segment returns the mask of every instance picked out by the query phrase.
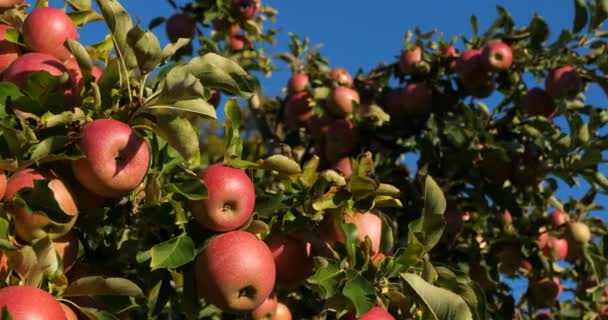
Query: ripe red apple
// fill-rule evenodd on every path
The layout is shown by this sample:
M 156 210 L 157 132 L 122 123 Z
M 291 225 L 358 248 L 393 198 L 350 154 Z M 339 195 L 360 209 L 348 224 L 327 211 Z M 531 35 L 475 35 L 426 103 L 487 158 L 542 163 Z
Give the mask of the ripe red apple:
M 555 103 L 553 98 L 544 90 L 540 88 L 534 88 L 530 89 L 522 99 L 521 103 L 524 113 L 531 116 L 543 116 L 547 118 L 551 118 L 555 116 L 557 112 L 557 107 Z
M 369 212 L 357 213 L 353 215 L 344 215 L 343 220 L 344 223 L 353 224 L 357 227 L 358 235 L 358 239 L 364 243 L 367 236 L 371 242 L 371 255 L 374 256 L 379 253 L 382 233 L 382 219 L 376 214 Z M 345 239 L 340 227 L 339 220 L 335 219 L 329 224 L 324 226 L 321 235 L 322 239 L 331 245 L 336 242 L 345 243 Z
M 195 270 L 199 293 L 208 302 L 225 311 L 234 312 L 250 312 L 261 305 L 271 294 L 275 284 L 276 268 L 272 253 L 265 243 L 251 233 L 240 231 L 231 231 L 217 236 L 211 239 L 196 261 Z
M 498 213 L 498 221 L 504 226 L 512 224 L 513 219 L 511 214 L 509 210 L 507 209 L 505 209 Z
M 548 94 L 557 99 L 571 99 L 575 97 L 583 90 L 583 82 L 581 77 L 573 67 L 569 66 L 562 66 L 551 70 L 545 80 L 545 88 Z
M 80 94 L 80 93 L 84 87 L 84 79 L 83 74 L 77 61 L 75 58 L 72 58 L 65 62 L 65 65 L 75 86 L 75 93 Z
M 81 130 L 78 145 L 86 158 L 72 161 L 72 170 L 77 180 L 86 188 L 92 192 L 107 198 L 116 198 L 132 191 L 141 183 L 147 173 L 150 160 L 150 153 L 146 140 L 128 125 L 122 122 L 111 119 L 98 119 L 85 125 Z
M 231 50 L 236 51 L 240 51 L 246 48 L 252 48 L 252 44 L 246 35 L 234 35 L 234 36 L 230 36 L 229 41 L 229 43 Z
M 344 319 L 351 320 L 395 320 L 395 318 L 388 312 L 381 308 L 377 306 L 375 306 L 366 313 L 360 317 L 359 318 L 355 318 L 354 314 L 350 314 Z
M 277 309 L 278 301 L 277 297 L 274 295 L 270 295 L 262 304 L 252 311 L 251 316 L 254 320 L 273 320 Z
M 69 272 L 76 262 L 78 257 L 79 247 L 79 243 L 78 238 L 74 230 L 72 230 L 63 236 L 54 240 L 53 242 L 53 246 L 55 250 L 62 259 L 63 263 L 63 270 L 64 274 Z
M 44 290 L 29 286 L 11 286 L 0 289 L 0 309 L 6 307 L 15 320 L 38 319 L 65 319 L 65 313 L 59 302 L 54 297 Z
M 499 271 L 510 276 L 514 276 L 517 271 L 519 271 L 525 258 L 521 251 L 520 245 L 510 244 L 504 246 L 497 252 L 497 256 L 499 261 Z
M 432 105 L 432 98 L 433 94 L 431 86 L 424 82 L 420 82 L 416 83 L 411 83 L 395 92 L 387 98 L 396 99 L 396 101 L 390 101 L 387 105 L 387 109 L 392 116 L 398 119 L 408 115 L 418 115 L 430 112 Z
M 306 124 L 310 132 L 313 139 L 318 142 L 323 140 L 330 127 L 334 120 L 328 115 L 324 114 L 323 116 L 319 117 L 315 115 L 309 118 Z
M 487 70 L 499 71 L 503 71 L 507 70 L 512 66 L 513 60 L 513 55 L 511 47 L 507 44 L 501 41 L 492 41 L 485 45 L 482 51 L 482 57 L 484 65 Z
M 547 258 L 557 260 L 565 259 L 568 254 L 568 241 L 565 239 L 561 239 L 548 234 L 547 232 L 542 232 L 539 236 L 537 240 L 537 244 L 540 249 Z
M 166 31 L 169 39 L 172 43 L 176 42 L 180 38 L 188 38 L 190 39 L 194 37 L 196 33 L 196 23 L 194 19 L 189 15 L 185 13 L 179 13 L 173 15 L 167 19 L 166 24 Z
M 310 97 L 307 92 L 298 92 L 288 97 L 288 99 L 285 104 L 285 108 L 283 117 L 287 125 L 292 128 L 296 128 L 304 124 L 313 116 L 309 101 Z
M 2 73 L 12 62 L 16 60 L 21 52 L 21 50 L 18 45 L 5 40 L 5 32 L 8 30 L 15 29 L 12 26 L 4 24 L 0 24 L 0 73 Z
M 383 258 L 387 257 L 382 253 L 378 253 L 371 259 L 372 261 L 372 263 L 375 267 Z
M 330 70 L 329 76 L 337 85 L 350 87 L 353 83 L 353 79 L 351 75 L 346 69 L 338 67 L 337 67 Z
M 582 244 L 588 243 L 591 240 L 592 236 L 591 232 L 589 228 L 586 224 L 582 222 L 576 221 L 577 222 L 572 222 L 568 224 L 568 232 L 570 237 L 575 243 Z
M 352 166 L 350 157 L 343 157 L 338 160 L 334 166 L 334 168 L 338 170 L 347 179 L 351 177 L 352 173 Z
M 4 197 L 6 190 L 7 185 L 7 181 L 6 174 L 5 173 L 0 171 L 0 199 L 1 201 Z
M 495 84 L 492 73 L 485 68 L 482 57 L 481 50 L 476 49 L 472 49 L 463 53 L 459 60 L 457 62 L 457 70 L 466 92 L 475 97 L 482 98 L 489 96 L 492 92 L 494 90 Z
M 26 53 L 20 56 L 6 69 L 2 75 L 3 80 L 15 83 L 18 87 L 23 87 L 26 83 L 28 77 L 31 73 L 39 71 L 45 71 L 53 76 L 60 76 L 68 72 L 68 69 L 64 66 L 62 62 L 50 55 L 42 53 L 33 53 Z M 68 85 L 71 90 L 73 87 L 73 80 L 72 79 Z
M 261 7 L 261 0 L 233 0 L 233 9 L 236 15 L 237 15 L 243 20 L 249 20 L 255 17 L 258 12 L 260 11 Z
M 334 115 L 338 117 L 346 117 L 353 113 L 353 103 L 358 104 L 360 103 L 360 97 L 358 92 L 348 87 L 342 86 L 338 86 L 332 90 L 327 102 L 328 111 Z
M 33 10 L 26 18 L 22 27 L 22 31 L 25 44 L 33 51 L 51 55 L 62 61 L 68 60 L 72 56 L 71 52 L 63 45 L 69 39 L 78 39 L 78 33 L 75 25 L 70 18 L 64 11 L 50 7 L 41 7 Z
M 549 214 L 548 217 L 552 224 L 554 228 L 558 228 L 564 225 L 568 222 L 569 222 L 570 218 L 568 214 L 563 212 L 559 210 L 555 210 Z
M 531 305 L 537 308 L 546 308 L 550 307 L 555 303 L 562 291 L 562 287 L 559 278 L 555 277 L 552 279 L 546 277 L 544 278 L 538 279 L 530 282 L 528 288 L 528 298 Z
M 66 304 L 62 303 L 60 303 L 60 305 L 65 315 L 65 320 L 78 320 L 78 318 L 74 311 L 68 306 Z
M 313 267 L 313 262 L 307 251 L 306 243 L 280 232 L 273 232 L 265 241 L 273 255 L 276 268 L 276 284 L 289 288 L 297 287 L 312 273 Z
M 238 34 L 239 33 L 241 29 L 239 24 L 233 24 L 229 21 L 224 19 L 218 19 L 213 22 L 213 28 L 218 32 L 223 33 L 229 36 L 233 36 Z
M 452 45 L 447 45 L 449 46 L 446 46 L 442 49 L 441 56 L 446 59 L 447 63 L 447 69 L 450 71 L 454 70 L 456 67 L 457 60 L 456 60 L 458 56 L 458 52 L 456 48 Z
M 208 192 L 208 197 L 204 200 L 193 202 L 191 207 L 193 215 L 198 222 L 205 227 L 210 230 L 218 232 L 223 232 L 236 229 L 243 225 L 252 215 L 255 203 L 255 189 L 251 180 L 243 170 L 226 166 L 220 163 L 209 166 L 207 169 L 199 171 L 199 175 L 206 187 Z
M 25 4 L 25 0 L 0 0 L 0 9 L 8 9 L 18 5 L 23 5 Z
M 275 313 L 275 316 L 271 319 L 274 320 L 292 320 L 292 315 L 290 310 L 286 305 L 282 303 L 278 303 Z
M 306 90 L 307 87 L 309 83 L 309 78 L 307 74 L 303 73 L 296 73 L 289 79 L 287 88 L 289 93 L 295 93 L 300 92 Z
M 103 74 L 103 69 L 98 65 L 93 65 L 91 72 L 93 78 L 96 84 Z
M 443 233 L 447 236 L 454 236 L 458 234 L 463 230 L 465 221 L 464 217 L 466 211 L 464 211 L 454 207 L 449 207 L 445 212 L 444 216 L 446 224 L 445 233 Z
M 407 50 L 402 51 L 399 61 L 399 68 L 402 74 L 412 74 L 416 73 L 417 66 L 422 60 L 422 54 L 423 52 L 421 47 L 417 46 Z
M 354 151 L 357 145 L 357 141 L 358 139 L 356 130 L 354 127 L 353 123 L 344 119 L 338 119 L 333 121 L 325 136 L 325 151 L 329 160 L 333 162 L 344 156 L 348 155 Z
M 47 171 L 36 169 L 24 169 L 11 176 L 7 183 L 6 194 L 6 199 L 12 199 L 22 188 L 34 188 L 34 181 L 37 180 L 49 179 L 49 187 L 53 192 L 55 199 L 60 207 L 65 213 L 73 218 L 66 224 L 54 226 L 52 229 L 46 230 L 51 222 L 47 216 L 39 212 L 30 214 L 25 208 L 15 208 L 15 229 L 19 238 L 27 242 L 42 238 L 48 235 L 51 239 L 55 239 L 64 235 L 73 227 L 78 215 L 78 208 L 72 194 L 63 181 L 54 174 Z

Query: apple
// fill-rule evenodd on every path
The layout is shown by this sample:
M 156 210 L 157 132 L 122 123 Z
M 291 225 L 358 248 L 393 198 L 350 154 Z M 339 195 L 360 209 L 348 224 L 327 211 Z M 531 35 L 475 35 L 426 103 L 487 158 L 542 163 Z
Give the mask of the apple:
M 175 43 L 180 38 L 186 38 L 190 39 L 194 37 L 196 33 L 196 23 L 194 19 L 189 15 L 185 13 L 179 13 L 173 15 L 167 19 L 166 24 L 166 31 L 170 42 Z
M 227 312 L 251 312 L 262 304 L 271 294 L 275 284 L 276 270 L 273 255 L 267 245 L 253 234 L 242 231 L 231 231 L 219 235 L 211 239 L 196 260 L 195 271 L 199 295 L 203 296 L 206 301 Z
M 328 98 L 327 105 L 329 112 L 335 116 L 344 118 L 353 113 L 353 103 L 358 105 L 360 102 L 360 97 L 358 92 L 348 87 L 342 86 L 338 86 L 333 89 Z
M 452 45 L 447 45 L 442 49 L 441 56 L 445 59 L 447 63 L 446 68 L 450 71 L 454 70 L 456 68 L 458 53 L 457 49 Z
M 550 259 L 557 260 L 565 259 L 568 254 L 568 241 L 565 239 L 560 239 L 551 235 L 546 232 L 541 232 L 536 242 L 538 246 L 545 256 Z
M 382 233 L 382 219 L 377 215 L 371 212 L 366 212 L 364 213 L 356 213 L 353 215 L 344 215 L 343 222 L 349 224 L 354 224 L 357 228 L 358 241 L 365 242 L 368 237 L 371 242 L 371 256 L 374 256 L 380 252 L 380 248 Z M 330 223 L 323 226 L 321 233 L 321 239 L 331 245 L 337 242 L 345 244 L 345 239 L 342 231 L 341 230 L 339 219 L 334 218 L 334 220 Z
M 241 29 L 239 24 L 233 24 L 230 22 L 224 19 L 218 19 L 213 22 L 213 28 L 218 32 L 223 33 L 230 36 L 234 36 L 238 34 L 239 33 Z
M 383 258 L 387 257 L 382 253 L 378 253 L 371 259 L 372 261 L 372 263 L 375 267 Z
M 4 24 L 0 24 L 0 74 L 14 61 L 18 58 L 21 52 L 19 45 L 10 42 L 5 39 L 5 32 L 8 30 L 15 29 L 12 26 Z
M 548 94 L 557 99 L 571 99 L 577 96 L 583 89 L 583 80 L 577 72 L 572 66 L 562 66 L 551 70 L 545 80 L 545 88 Z
M 551 118 L 555 116 L 558 110 L 556 105 L 552 96 L 550 95 L 544 90 L 540 88 L 533 88 L 528 91 L 523 97 L 521 101 L 522 108 L 524 113 L 531 116 L 543 116 L 547 118 Z
M 252 214 L 255 204 L 255 188 L 251 180 L 243 170 L 226 166 L 220 163 L 209 166 L 207 169 L 199 171 L 199 176 L 206 187 L 208 192 L 208 197 L 203 200 L 193 202 L 191 207 L 193 215 L 197 221 L 207 229 L 218 232 L 223 232 L 233 230 L 238 228 L 248 221 Z
M 63 236 L 54 240 L 53 242 L 53 246 L 55 250 L 62 259 L 63 263 L 63 274 L 68 273 L 75 264 L 78 257 L 79 249 L 79 241 L 77 236 L 74 230 L 72 230 Z
M 534 280 L 529 282 L 528 291 L 528 298 L 531 305 L 537 308 L 547 308 L 553 306 L 557 300 L 562 291 L 562 287 L 559 278 L 555 277 L 552 279 L 545 277 L 543 278 Z
M 259 306 L 251 312 L 251 317 L 255 320 L 270 320 L 274 319 L 278 303 L 278 299 L 275 295 L 271 295 Z
M 395 320 L 395 318 L 388 312 L 381 308 L 377 306 L 376 306 L 372 308 L 366 313 L 360 317 L 356 318 L 354 314 L 350 314 L 344 319 L 351 320 Z
M 307 253 L 306 243 L 281 232 L 273 232 L 265 241 L 273 255 L 276 268 L 276 283 L 284 287 L 293 288 L 301 284 L 313 272 L 313 262 L 311 256 Z
M 51 172 L 38 169 L 25 169 L 13 174 L 8 181 L 5 195 L 6 199 L 12 199 L 22 188 L 33 188 L 35 180 L 49 179 L 49 188 L 53 191 L 54 197 L 61 209 L 68 215 L 72 217 L 70 221 L 61 225 L 54 225 L 50 229 L 51 220 L 41 212 L 28 213 L 25 208 L 14 208 L 15 222 L 15 229 L 19 238 L 26 242 L 30 242 L 36 239 L 42 238 L 48 235 L 51 239 L 55 239 L 64 235 L 72 228 L 77 218 L 79 211 L 71 192 L 60 178 Z
M 329 75 L 330 79 L 334 81 L 337 85 L 350 87 L 353 83 L 353 79 L 351 75 L 346 69 L 338 67 L 331 69 Z
M 235 35 L 229 37 L 229 44 L 232 51 L 240 51 L 246 48 L 252 48 L 252 44 L 248 38 L 249 37 L 247 37 L 243 35 Z
M 221 94 L 219 90 L 215 89 L 211 89 L 211 95 L 208 101 L 208 102 L 216 108 L 216 110 L 219 105 L 221 100 Z
M 25 0 L 0 0 L 0 9 L 8 9 L 14 7 L 14 6 L 23 5 L 25 4 Z
M 322 141 L 325 136 L 329 130 L 330 127 L 334 120 L 333 120 L 329 115 L 325 114 L 320 117 L 316 115 L 311 116 L 306 123 L 308 129 L 313 139 L 317 141 Z
M 60 303 L 60 305 L 65 315 L 65 320 L 78 320 L 78 318 L 74 311 L 68 306 L 66 304 L 62 303 Z
M 71 163 L 73 173 L 78 182 L 90 191 L 98 195 L 109 198 L 117 198 L 134 190 L 143 180 L 147 173 L 150 160 L 150 152 L 146 140 L 128 125 L 117 120 L 111 119 L 97 119 L 85 125 L 81 130 L 78 145 L 86 158 L 76 160 Z
M 494 71 L 503 71 L 508 70 L 512 66 L 513 62 L 513 55 L 511 47 L 507 44 L 501 41 L 493 41 L 486 44 L 482 51 L 482 59 L 486 69 Z
M 568 214 L 563 212 L 559 210 L 555 210 L 549 214 L 548 217 L 552 224 L 554 228 L 558 228 L 564 225 L 568 222 L 569 222 L 570 218 Z
M 75 58 L 72 58 L 65 62 L 65 65 L 75 86 L 75 93 L 81 94 L 80 93 L 84 87 L 84 79 L 83 74 L 77 61 Z
M 465 212 L 457 208 L 452 207 L 448 207 L 448 208 L 445 212 L 444 217 L 446 224 L 445 230 L 445 234 L 453 236 L 459 234 L 464 229 L 464 225 L 465 219 L 464 221 Z
M 65 61 L 72 57 L 71 52 L 63 44 L 69 39 L 78 40 L 78 33 L 75 25 L 70 18 L 64 11 L 50 7 L 41 7 L 35 9 L 28 15 L 23 23 L 22 31 L 24 42 L 30 50 L 51 55 L 62 61 Z
M 310 97 L 307 92 L 298 92 L 288 97 L 287 101 L 285 103 L 285 108 L 283 116 L 285 121 L 288 126 L 292 128 L 296 128 L 304 124 L 313 116 L 309 101 Z
M 241 20 L 249 20 L 255 17 L 261 8 L 261 0 L 233 0 L 232 6 L 234 11 L 236 15 L 238 15 Z
M 397 105 L 398 109 L 389 110 L 394 117 L 402 117 L 406 115 L 416 115 L 425 114 L 431 111 L 433 91 L 431 86 L 424 82 L 417 83 L 410 83 L 399 91 L 399 95 L 400 103 Z
M 402 51 L 399 61 L 399 69 L 402 74 L 412 74 L 416 73 L 417 66 L 422 60 L 422 56 L 423 52 L 421 47 L 417 46 L 416 47 Z
M 93 65 L 91 72 L 93 78 L 95 82 L 96 83 L 97 83 L 103 74 L 103 70 L 100 66 L 95 64 L 96 65 Z
M 7 183 L 7 178 L 5 173 L 0 171 L 0 199 L 1 201 L 4 197 L 6 191 Z
M 350 157 L 342 157 L 335 163 L 334 168 L 338 171 L 347 179 L 351 177 L 352 173 L 352 165 Z
M 589 228 L 585 223 L 576 221 L 578 222 L 572 222 L 568 224 L 568 228 L 569 234 L 571 238 L 575 242 L 579 244 L 583 244 L 587 243 L 591 240 L 592 236 L 591 232 Z
M 325 136 L 325 151 L 329 160 L 333 162 L 344 156 L 348 155 L 354 151 L 357 145 L 357 141 L 358 139 L 356 130 L 354 127 L 353 123 L 344 119 L 337 119 L 330 125 Z
M 498 221 L 504 226 L 513 224 L 512 223 L 513 219 L 511 214 L 509 210 L 508 209 L 504 209 L 498 213 Z
M 525 258 L 521 251 L 520 246 L 515 244 L 508 244 L 499 249 L 497 255 L 499 262 L 499 271 L 505 274 L 510 276 L 514 276 L 517 271 L 519 271 Z
M 60 76 L 69 71 L 62 62 L 50 55 L 42 53 L 26 53 L 20 56 L 6 69 L 2 75 L 2 79 L 13 83 L 22 88 L 26 83 L 28 77 L 31 73 L 39 71 L 44 71 L 53 76 Z M 70 80 L 69 89 L 73 88 L 73 80 Z
M 292 320 L 292 315 L 290 310 L 287 305 L 286 305 L 282 303 L 278 303 L 275 313 L 274 318 L 273 316 L 272 320 Z
M 465 91 L 474 97 L 481 98 L 489 96 L 494 89 L 495 85 L 493 74 L 484 67 L 481 50 L 476 49 L 472 49 L 464 52 L 457 62 L 457 71 L 462 81 Z
M 52 295 L 45 291 L 31 286 L 11 286 L 0 289 L 0 309 L 6 307 L 15 320 L 36 319 L 56 319 L 58 320 L 66 318 L 64 311 L 59 302 Z
M 540 312 L 542 313 L 538 313 L 535 317 L 534 320 L 551 320 L 555 319 L 551 316 L 551 314 L 547 312 Z
M 296 73 L 289 79 L 287 88 L 289 93 L 295 93 L 303 91 L 305 91 L 309 83 L 309 78 L 307 74 L 303 73 Z

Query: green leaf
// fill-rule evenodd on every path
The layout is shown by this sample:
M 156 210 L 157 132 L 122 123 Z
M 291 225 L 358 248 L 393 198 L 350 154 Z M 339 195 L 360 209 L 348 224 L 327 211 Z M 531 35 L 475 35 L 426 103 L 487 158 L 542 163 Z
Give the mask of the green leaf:
M 369 177 L 365 176 L 352 176 L 350 182 L 350 191 L 352 194 L 354 200 L 360 200 L 368 197 L 373 195 L 375 191 L 378 187 L 378 183 L 373 179 Z
M 160 64 L 163 57 L 160 45 L 158 38 L 150 31 L 144 31 L 139 28 L 139 26 L 135 26 L 127 33 L 127 42 L 134 52 L 138 65 L 142 73 L 146 74 L 150 72 Z
M 267 170 L 272 170 L 289 175 L 301 173 L 302 171 L 298 163 L 292 159 L 286 156 L 282 155 L 273 155 L 264 160 L 262 167 Z
M 14 101 L 19 98 L 23 95 L 20 90 L 15 84 L 8 82 L 0 82 L 0 118 L 5 118 L 7 114 L 6 111 L 6 104 L 8 99 Z
M 343 271 L 336 265 L 327 261 L 323 258 L 317 257 L 316 259 L 321 266 L 317 266 L 315 273 L 307 279 L 307 282 L 312 285 L 317 290 L 315 290 L 321 299 L 328 299 L 336 294 L 340 283 L 344 276 Z
M 144 296 L 142 290 L 134 283 L 128 279 L 120 278 L 106 278 L 98 276 L 89 276 L 87 277 L 80 278 L 70 283 L 64 292 L 64 296 L 68 297 L 73 296 L 126 296 L 138 298 L 143 298 Z
M 181 49 L 187 46 L 191 43 L 192 40 L 187 38 L 179 38 L 177 42 L 173 43 L 170 43 L 165 46 L 162 51 L 162 57 L 165 59 L 171 57 Z M 150 24 L 152 25 L 152 21 Z M 152 29 L 152 27 L 149 28 Z
M 539 16 L 540 15 L 535 15 L 530 23 L 528 27 L 530 31 L 530 46 L 535 49 L 541 48 L 543 43 L 549 39 L 549 28 L 543 17 Z
M 445 220 L 443 216 L 446 208 L 446 200 L 441 189 L 431 176 L 427 176 L 425 181 L 424 204 L 424 209 L 423 214 L 420 218 L 409 223 L 409 233 L 415 233 L 417 238 L 422 242 L 426 251 L 430 250 L 440 241 L 445 225 Z
M 424 204 L 424 216 L 435 215 L 444 215 L 446 208 L 446 200 L 440 187 L 431 176 L 427 176 L 425 181 Z
M 76 108 L 72 111 L 65 111 L 58 114 L 55 114 L 48 112 L 41 117 L 41 122 L 46 128 L 50 128 L 58 126 L 64 126 L 74 122 L 81 121 L 86 121 L 86 116 L 80 108 Z
M 122 7 L 118 1 L 112 0 L 96 0 L 102 12 L 105 21 L 110 30 L 117 45 L 117 49 L 124 60 L 128 69 L 133 68 L 137 66 L 137 60 L 132 49 L 127 42 L 127 34 L 133 27 L 132 19 L 126 10 Z
M 431 285 L 416 274 L 404 273 L 401 276 L 407 296 L 413 297 L 424 310 L 426 314 L 423 319 L 450 320 L 472 320 L 473 317 L 469 308 L 463 299 L 458 295 L 448 290 Z
M 93 63 L 89 55 L 84 47 L 77 41 L 72 39 L 67 39 L 67 46 L 72 54 L 74 55 L 84 77 L 87 82 L 92 79 L 91 72 L 93 67 Z
M 111 313 L 107 311 L 94 308 L 82 307 L 78 306 L 79 309 L 88 319 L 93 320 L 119 320 L 119 318 L 115 316 Z
M 2 306 L 2 309 L 0 313 L 0 319 L 7 320 L 14 320 L 14 319 L 6 306 Z
M 157 114 L 157 124 L 159 128 L 161 136 L 187 161 L 190 166 L 196 166 L 200 164 L 200 157 L 199 136 L 198 132 L 188 119 L 176 115 L 172 113 L 163 112 L 162 114 Z
M 177 193 L 185 197 L 189 200 L 194 201 L 202 200 L 207 198 L 207 191 L 205 186 L 198 177 L 194 177 L 188 180 L 171 183 L 167 185 L 167 189 L 171 192 Z
M 574 0 L 575 14 L 573 25 L 573 32 L 576 33 L 580 32 L 584 28 L 587 23 L 588 17 L 586 6 L 586 1 L 584 0 Z
M 158 244 L 151 248 L 151 259 L 150 266 L 153 271 L 158 269 L 165 268 L 175 269 L 194 260 L 196 252 L 192 239 L 185 234 L 180 235 L 163 243 Z
M 92 1 L 90 0 L 66 0 L 67 3 L 71 6 L 78 11 L 88 10 L 92 9 Z
M 160 109 L 170 110 L 178 112 L 186 112 L 193 113 L 198 115 L 216 119 L 216 113 L 215 108 L 204 99 L 200 98 L 195 98 L 197 99 L 179 100 L 170 105 L 155 105 L 148 107 L 149 110 L 153 110 Z
M 235 158 L 240 159 L 241 157 L 243 147 L 243 143 L 240 137 L 239 129 L 242 116 L 239 106 L 235 99 L 229 99 L 224 106 L 226 119 L 225 124 L 225 151 L 226 149 L 225 159 Z
M 354 304 L 356 311 L 356 316 L 359 317 L 368 312 L 371 308 L 375 306 L 377 302 L 377 298 L 375 293 L 375 289 L 369 281 L 355 271 L 353 271 L 354 276 L 349 280 L 346 283 L 342 291 L 343 295 L 349 299 Z
M 217 88 L 232 95 L 239 95 L 247 98 L 254 94 L 259 87 L 259 83 L 255 77 L 249 75 L 237 62 L 214 53 L 208 53 L 201 57 L 193 58 L 187 65 L 188 71 L 200 80 L 206 87 Z
M 36 145 L 31 154 L 30 159 L 34 161 L 38 161 L 42 159 L 52 153 L 56 153 L 59 150 L 65 148 L 68 143 L 73 139 L 66 136 L 52 136 L 45 139 Z
M 70 222 L 73 217 L 65 213 L 58 203 L 53 192 L 50 187 L 50 180 L 46 179 L 41 179 L 39 180 L 33 180 L 34 186 L 33 188 L 22 188 L 17 194 L 18 196 L 13 200 L 20 206 L 30 211 L 30 213 L 37 212 L 36 215 L 40 212 L 44 213 L 51 221 L 62 224 Z
M 103 17 L 93 10 L 86 10 L 82 11 L 72 11 L 67 13 L 67 14 L 75 25 L 79 27 L 91 22 L 104 20 L 103 19 Z

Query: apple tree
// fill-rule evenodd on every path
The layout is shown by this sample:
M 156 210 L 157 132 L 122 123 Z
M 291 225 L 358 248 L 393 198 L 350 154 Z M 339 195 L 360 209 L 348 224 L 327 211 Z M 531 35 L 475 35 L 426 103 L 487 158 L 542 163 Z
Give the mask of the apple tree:
M 548 24 L 538 14 L 525 26 L 516 26 L 507 8 L 497 7 L 497 20 L 486 30 L 479 30 L 475 16 L 471 18 L 472 34 L 446 40 L 442 34 L 417 30 L 406 32 L 404 47 L 392 63 L 353 73 L 331 62 L 306 37 L 290 34 L 289 51 L 270 55 L 265 48 L 275 43 L 279 13 L 259 0 L 193 1 L 181 7 L 168 0 L 181 13 L 153 19 L 149 26 L 139 25 L 117 0 L 66 0 L 64 8 L 51 8 L 46 1 L 0 1 L 0 235 L 1 319 L 509 319 L 602 319 L 608 317 L 608 225 L 599 216 L 608 186 L 605 167 L 607 111 L 586 101 L 585 92 L 598 88 L 608 94 L 607 34 L 602 28 L 608 9 L 601 1 L 575 0 L 573 26 L 550 41 Z M 259 77 L 270 76 L 279 65 L 287 65 L 293 73 L 280 97 L 265 96 Z M 106 23 L 108 34 L 87 46 L 79 36 L 81 26 L 95 21 Z M 164 28 L 171 42 L 163 48 L 154 32 Z M 510 287 L 515 280 L 528 286 L 520 298 Z M 581 196 L 562 197 L 564 188 L 577 188 Z M 216 108 L 222 108 L 223 119 L 217 120 Z M 403 159 L 416 155 L 416 164 Z

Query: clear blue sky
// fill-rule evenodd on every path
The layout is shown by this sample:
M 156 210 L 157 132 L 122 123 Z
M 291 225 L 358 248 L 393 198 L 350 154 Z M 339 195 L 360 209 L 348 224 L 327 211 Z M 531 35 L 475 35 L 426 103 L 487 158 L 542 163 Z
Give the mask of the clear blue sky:
M 495 5 L 500 3 L 509 10 L 518 26 L 526 25 L 536 12 L 544 16 L 552 31 L 552 37 L 556 36 L 562 28 L 571 28 L 573 17 L 573 0 L 540 1 L 522 0 L 496 1 L 474 0 L 448 1 L 427 0 L 423 1 L 391 0 L 378 1 L 314 0 L 301 1 L 289 0 L 261 0 L 279 10 L 277 25 L 283 27 L 283 31 L 277 40 L 277 46 L 268 48 L 270 53 L 287 51 L 287 31 L 309 36 L 313 44 L 319 43 L 323 45 L 321 52 L 329 58 L 332 65 L 345 67 L 354 74 L 359 67 L 368 70 L 380 62 L 393 62 L 403 47 L 403 36 L 405 32 L 418 26 L 424 31 L 436 30 L 444 33 L 446 38 L 461 34 L 469 35 L 471 31 L 469 19 L 472 14 L 477 16 L 481 30 L 485 29 L 496 17 Z M 164 0 L 125 0 L 121 1 L 133 17 L 139 17 L 144 27 L 156 16 L 170 16 L 175 11 Z M 279 95 L 290 74 L 286 65 L 280 64 L 280 69 L 269 79 L 262 79 L 264 93 L 268 95 Z M 101 40 L 105 33 L 103 25 L 96 23 L 80 31 L 82 43 L 89 44 Z M 587 93 L 588 103 L 602 106 L 606 106 L 606 96 L 595 87 Z M 569 196 L 580 197 L 582 188 L 563 188 L 558 195 L 565 200 Z M 517 295 L 521 294 L 526 285 L 525 281 L 511 282 Z M 168 42 L 162 26 L 154 30 L 163 45 Z M 608 215 L 605 210 L 594 214 L 606 220 Z M 603 205 L 608 206 L 608 200 L 605 196 L 598 199 Z M 184 4 L 184 0 L 175 0 L 179 4 Z M 51 4 L 58 5 L 52 0 Z

